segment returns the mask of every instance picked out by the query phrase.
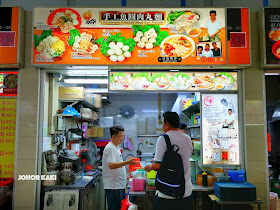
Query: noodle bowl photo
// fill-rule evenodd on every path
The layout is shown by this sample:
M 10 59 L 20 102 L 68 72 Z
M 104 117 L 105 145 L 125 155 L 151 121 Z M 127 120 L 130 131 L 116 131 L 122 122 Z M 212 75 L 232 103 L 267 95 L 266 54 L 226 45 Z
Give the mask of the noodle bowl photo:
M 163 41 L 161 45 L 161 49 L 163 53 L 170 57 L 182 57 L 182 59 L 184 59 L 191 55 L 194 52 L 195 48 L 195 44 L 193 40 L 189 37 L 184 35 L 173 35 L 168 37 L 164 40 Z

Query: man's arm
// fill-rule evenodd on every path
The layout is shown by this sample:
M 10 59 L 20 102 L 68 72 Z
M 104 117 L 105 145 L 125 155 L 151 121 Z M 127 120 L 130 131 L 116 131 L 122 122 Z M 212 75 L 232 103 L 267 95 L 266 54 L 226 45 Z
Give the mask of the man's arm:
M 209 36 L 212 38 L 221 32 L 221 30 L 220 28 L 217 32 Z
M 135 162 L 135 158 L 129 160 L 128 161 L 118 162 L 109 162 L 108 164 L 110 169 L 117 169 L 122 167 L 126 165 L 137 165 L 138 163 L 139 162 Z
M 152 170 L 157 171 L 160 169 L 161 165 L 161 163 L 153 163 L 150 165 L 146 165 L 145 168 L 146 171 L 149 172 Z

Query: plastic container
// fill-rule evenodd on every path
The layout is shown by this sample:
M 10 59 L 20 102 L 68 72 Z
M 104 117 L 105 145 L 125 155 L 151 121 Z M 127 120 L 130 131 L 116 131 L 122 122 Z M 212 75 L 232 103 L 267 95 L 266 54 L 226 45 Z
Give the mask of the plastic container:
M 280 180 L 274 179 L 272 179 L 271 182 L 271 191 L 277 193 L 278 195 L 278 199 L 280 196 Z
M 273 192 L 270 192 L 270 210 L 277 210 L 277 204 L 278 194 Z
M 0 178 L 0 186 L 3 187 L 10 185 L 13 183 L 13 178 Z
M 133 184 L 133 190 L 136 191 L 144 191 L 145 187 L 145 179 L 137 179 L 133 178 L 132 180 Z
M 207 178 L 208 186 L 213 186 L 214 184 L 214 176 L 212 175 L 207 175 Z
M 202 185 L 202 176 L 203 175 L 200 174 L 196 175 L 196 185 Z
M 231 179 L 230 178 L 229 176 L 215 176 L 216 180 L 216 181 L 221 182 L 227 182 Z
M 149 187 L 152 188 L 150 187 L 155 187 L 155 179 L 148 179 L 147 182 L 148 187 Z
M 229 169 L 228 174 L 230 177 L 230 181 L 237 182 L 245 182 L 245 170 L 243 169 L 241 170 L 230 170 Z
M 201 142 L 199 141 L 193 141 L 194 145 L 194 149 L 199 150 L 201 150 Z
M 152 170 L 149 172 L 147 172 L 147 178 L 150 179 L 155 179 L 156 175 L 156 171 Z

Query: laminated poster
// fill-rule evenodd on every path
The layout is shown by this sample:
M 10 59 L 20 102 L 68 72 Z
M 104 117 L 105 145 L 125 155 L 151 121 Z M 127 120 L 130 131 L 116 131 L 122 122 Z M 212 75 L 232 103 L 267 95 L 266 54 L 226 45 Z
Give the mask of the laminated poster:
M 238 111 L 237 94 L 202 94 L 202 129 L 203 159 L 203 165 L 239 165 L 239 138 L 238 115 Z

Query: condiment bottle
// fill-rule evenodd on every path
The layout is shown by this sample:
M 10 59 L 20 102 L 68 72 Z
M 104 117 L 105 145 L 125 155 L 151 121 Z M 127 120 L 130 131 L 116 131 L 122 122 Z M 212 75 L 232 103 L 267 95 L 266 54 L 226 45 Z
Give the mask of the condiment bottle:
M 206 186 L 208 185 L 207 174 L 205 171 L 202 173 L 202 182 L 203 186 L 207 187 Z

